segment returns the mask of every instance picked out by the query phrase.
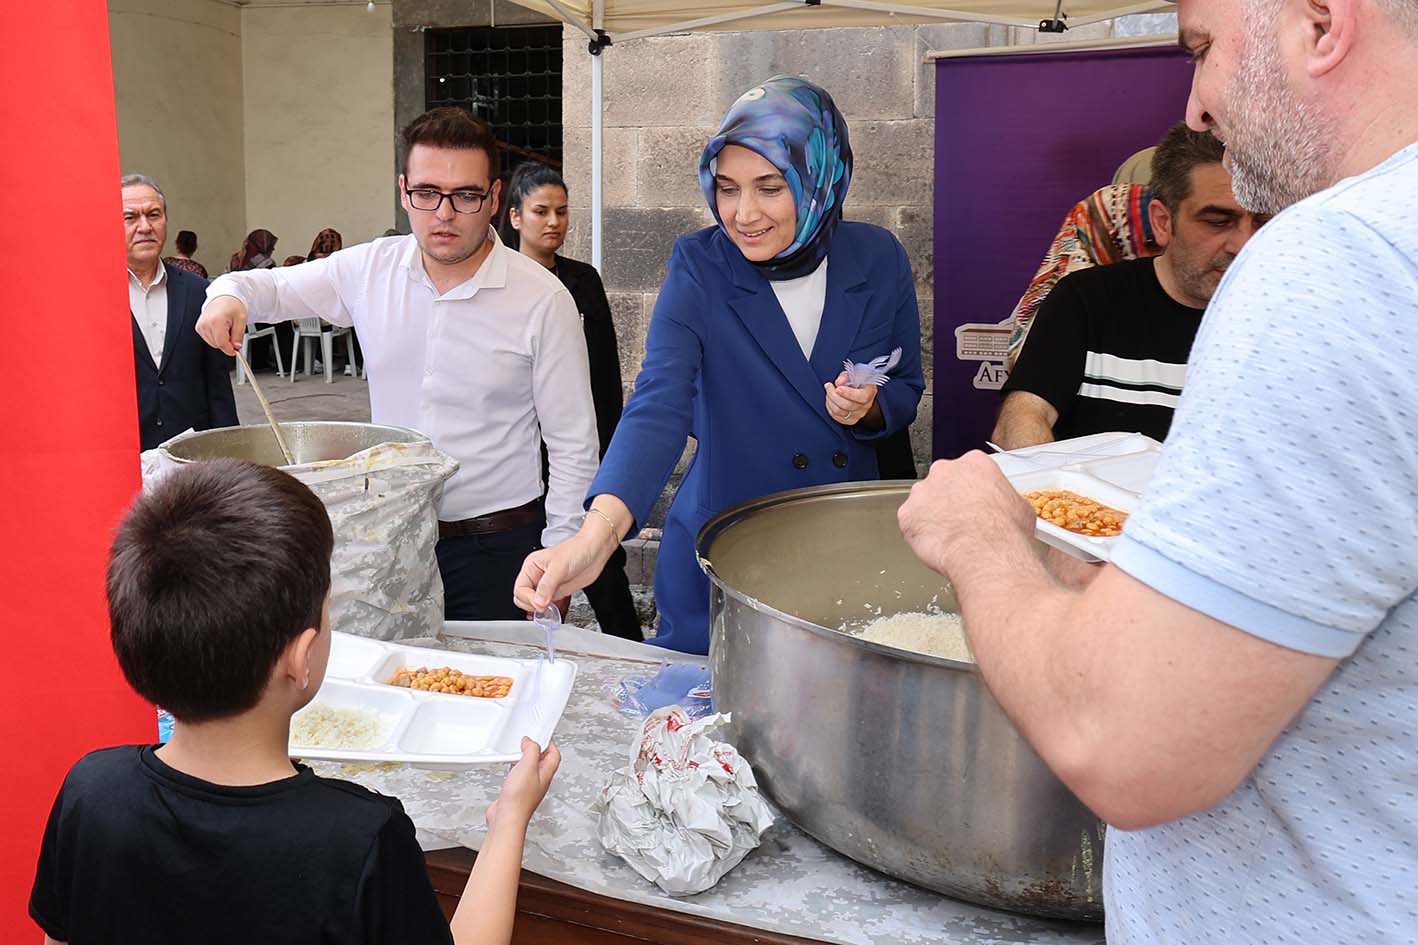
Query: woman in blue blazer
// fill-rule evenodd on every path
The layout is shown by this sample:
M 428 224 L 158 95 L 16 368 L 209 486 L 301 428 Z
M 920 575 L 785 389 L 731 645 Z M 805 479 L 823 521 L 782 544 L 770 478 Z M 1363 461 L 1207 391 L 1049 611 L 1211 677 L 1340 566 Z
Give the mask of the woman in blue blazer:
M 680 458 L 688 435 L 698 447 L 668 514 L 656 566 L 655 591 L 661 623 L 653 643 L 698 654 L 707 653 L 709 586 L 695 559 L 694 537 L 711 515 L 751 498 L 797 487 L 877 478 L 873 442 L 911 423 L 924 386 L 914 281 L 905 251 L 891 233 L 879 227 L 840 219 L 853 164 L 846 123 L 825 91 L 797 77 L 776 76 L 737 100 L 700 160 L 701 185 L 718 225 L 677 240 L 650 325 L 641 374 L 588 496 L 588 516 L 577 536 L 527 558 L 513 595 L 521 607 L 536 610 L 592 581 L 621 540 L 645 520 Z M 902 353 L 884 386 L 849 387 L 843 361 L 868 362 L 898 348 Z

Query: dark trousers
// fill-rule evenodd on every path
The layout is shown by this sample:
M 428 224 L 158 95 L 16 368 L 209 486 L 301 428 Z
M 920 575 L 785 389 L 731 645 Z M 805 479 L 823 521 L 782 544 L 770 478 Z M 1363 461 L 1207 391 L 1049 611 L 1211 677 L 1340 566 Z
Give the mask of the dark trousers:
M 915 480 L 917 475 L 908 426 L 875 442 L 875 450 L 877 455 L 879 470 L 879 480 Z
M 445 618 L 451 620 L 523 620 L 526 614 L 513 602 L 513 590 L 516 578 L 527 555 L 539 548 L 544 522 L 535 522 L 526 526 L 492 534 L 464 536 L 440 539 L 436 546 L 436 554 L 445 592 Z
M 603 633 L 639 642 L 643 641 L 644 637 L 635 608 L 626 571 L 627 556 L 623 547 L 617 547 L 600 575 L 584 591 Z
M 644 640 L 625 569 L 628 557 L 622 547 L 617 547 L 601 573 L 584 591 L 603 633 L 640 642 Z M 544 442 L 541 447 L 543 493 L 548 487 L 549 456 Z
M 265 338 L 258 344 L 253 344 L 250 362 L 252 371 L 275 370 L 276 366 L 275 350 L 279 349 L 282 359 L 291 351 L 294 338 L 294 328 L 289 321 L 275 323 L 274 344 L 267 344 Z

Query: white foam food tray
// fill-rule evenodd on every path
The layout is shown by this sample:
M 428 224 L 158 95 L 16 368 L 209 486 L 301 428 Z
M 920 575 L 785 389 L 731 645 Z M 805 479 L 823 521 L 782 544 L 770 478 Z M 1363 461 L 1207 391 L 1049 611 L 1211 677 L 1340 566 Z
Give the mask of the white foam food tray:
M 1040 470 L 1009 477 L 1012 484 L 1020 493 L 1065 490 L 1090 498 L 1124 512 L 1131 512 L 1137 498 L 1135 494 L 1104 482 L 1081 471 L 1061 468 L 1053 470 Z M 1042 519 L 1036 521 L 1036 536 L 1047 544 L 1076 555 L 1080 552 L 1094 560 L 1108 560 L 1115 538 L 1087 536 L 1060 527 Z
M 1161 444 L 1145 435 L 1133 433 L 1102 433 L 1000 453 L 992 456 L 1018 492 L 1067 490 L 1130 514 L 1151 476 L 1160 454 Z M 1072 532 L 1040 519 L 1036 527 L 1036 536 L 1047 544 L 1089 561 L 1108 560 L 1117 537 L 1093 537 Z
M 406 646 L 334 632 L 325 681 L 311 704 L 337 709 L 354 708 L 373 711 L 379 717 L 378 744 L 368 749 L 339 749 L 290 744 L 290 755 L 303 759 L 358 763 L 397 762 L 438 770 L 461 770 L 480 764 L 516 761 L 521 756 L 520 741 L 526 735 L 543 747 L 549 741 L 571 694 L 578 667 L 571 660 L 514 659 Z M 387 684 L 400 667 L 453 668 L 466 674 L 509 677 L 514 681 L 506 697 L 495 699 L 410 689 Z

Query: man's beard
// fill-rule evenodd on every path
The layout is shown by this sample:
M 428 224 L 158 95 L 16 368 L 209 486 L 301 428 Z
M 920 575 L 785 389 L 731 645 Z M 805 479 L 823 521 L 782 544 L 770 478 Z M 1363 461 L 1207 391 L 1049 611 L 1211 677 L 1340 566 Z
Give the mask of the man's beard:
M 1224 137 L 1233 192 L 1238 202 L 1252 212 L 1272 214 L 1335 183 L 1334 121 L 1297 95 L 1285 84 L 1285 70 L 1280 58 L 1273 3 L 1251 1 L 1246 4 L 1245 27 L 1246 42 L 1240 66 L 1224 97 L 1231 110 L 1227 124 L 1220 129 Z
M 1193 298 L 1209 301 L 1216 289 L 1221 276 L 1215 270 L 1228 268 L 1236 256 L 1228 252 L 1207 260 L 1198 265 L 1193 263 L 1190 259 L 1180 256 L 1172 262 L 1172 271 L 1181 289 Z

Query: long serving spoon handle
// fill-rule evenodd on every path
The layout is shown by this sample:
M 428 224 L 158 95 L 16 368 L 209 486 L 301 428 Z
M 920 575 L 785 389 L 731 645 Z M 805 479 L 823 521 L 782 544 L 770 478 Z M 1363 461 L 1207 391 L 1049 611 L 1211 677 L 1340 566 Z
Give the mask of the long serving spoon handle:
M 239 349 L 235 355 L 248 378 L 274 434 L 275 438 L 287 465 L 295 465 L 295 459 L 274 416 L 268 401 L 244 357 Z

